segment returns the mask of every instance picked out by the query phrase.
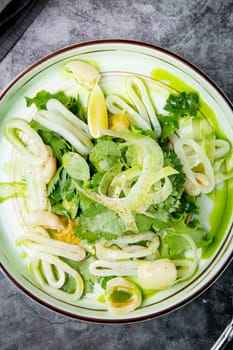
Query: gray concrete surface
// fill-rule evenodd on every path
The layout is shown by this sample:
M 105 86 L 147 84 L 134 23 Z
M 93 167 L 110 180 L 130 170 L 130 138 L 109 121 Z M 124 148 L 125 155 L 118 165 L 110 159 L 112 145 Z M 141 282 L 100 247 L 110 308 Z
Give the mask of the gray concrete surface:
M 29 65 L 50 52 L 73 43 L 89 40 L 108 38 L 123 38 L 147 41 L 171 50 L 194 63 L 214 80 L 230 99 L 233 100 L 233 75 L 232 58 L 233 36 L 233 0 L 189 0 L 163 0 L 159 1 L 133 0 L 100 1 L 90 0 L 50 0 L 24 34 L 0 64 L 0 90 L 4 88 L 14 77 Z M 233 269 L 232 264 L 209 289 L 190 304 L 168 315 L 136 324 L 122 325 L 99 325 L 76 321 L 62 316 L 43 308 L 24 295 L 4 276 L 0 274 L 0 350 L 42 350 L 84 349 L 129 350 L 204 350 L 209 349 L 231 318 L 232 308 Z

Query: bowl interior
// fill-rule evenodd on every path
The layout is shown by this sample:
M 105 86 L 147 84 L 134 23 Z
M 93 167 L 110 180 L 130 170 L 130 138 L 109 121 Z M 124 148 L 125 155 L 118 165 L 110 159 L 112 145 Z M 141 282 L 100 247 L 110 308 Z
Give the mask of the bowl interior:
M 101 73 L 101 86 L 106 93 L 121 91 L 124 87 L 123 81 L 127 75 L 139 75 L 150 84 L 157 102 L 158 109 L 164 105 L 168 93 L 172 91 L 197 91 L 201 97 L 201 111 L 206 118 L 211 118 L 218 135 L 233 140 L 233 116 L 231 106 L 215 85 L 210 82 L 203 74 L 189 64 L 178 57 L 164 50 L 144 44 L 119 41 L 105 41 L 107 42 L 90 43 L 73 46 L 60 51 L 42 60 L 31 67 L 20 76 L 3 92 L 0 103 L 1 108 L 0 131 L 0 148 L 1 152 L 0 167 L 0 182 L 15 179 L 19 176 L 20 171 L 16 153 L 3 136 L 3 125 L 10 117 L 29 118 L 31 112 L 26 107 L 24 96 L 32 97 L 39 91 L 43 89 L 53 92 L 69 85 L 69 81 L 61 73 L 65 61 L 72 58 L 76 58 L 94 64 Z M 214 242 L 206 253 L 194 278 L 189 281 L 177 284 L 167 291 L 162 291 L 151 297 L 146 298 L 142 307 L 128 315 L 120 316 L 109 315 L 101 302 L 98 303 L 88 299 L 79 301 L 76 306 L 58 300 L 49 296 L 35 283 L 30 274 L 26 262 L 20 256 L 20 250 L 14 242 L 23 230 L 22 224 L 23 218 L 18 206 L 19 200 L 12 200 L 1 203 L 0 220 L 1 243 L 0 254 L 3 271 L 25 292 L 41 303 L 57 311 L 80 319 L 95 320 L 102 322 L 110 322 L 133 321 L 163 314 L 184 304 L 199 294 L 214 281 L 227 265 L 231 259 L 233 247 L 232 237 L 233 207 L 232 199 L 233 189 L 233 181 L 228 181 L 224 186 L 220 187 L 215 191 L 214 200 L 217 204 L 213 210 L 210 202 L 204 202 L 205 210 L 202 215 L 209 214 L 216 234 Z

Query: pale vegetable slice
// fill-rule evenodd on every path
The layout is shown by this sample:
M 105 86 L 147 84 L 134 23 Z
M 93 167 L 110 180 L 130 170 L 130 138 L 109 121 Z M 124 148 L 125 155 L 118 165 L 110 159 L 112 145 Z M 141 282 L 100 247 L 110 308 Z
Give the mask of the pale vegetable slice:
M 65 272 L 61 268 L 53 266 L 49 262 L 45 260 L 41 260 L 41 268 L 48 283 L 51 287 L 59 289 L 64 285 L 65 281 Z M 56 277 L 54 274 L 54 269 L 56 269 Z
M 119 246 L 124 246 L 130 244 L 137 243 L 141 241 L 150 241 L 155 237 L 155 233 L 151 231 L 150 231 L 143 233 L 139 234 L 127 235 L 117 238 L 119 239 L 113 240 L 111 242 L 112 244 L 116 244 Z
M 47 228 L 59 230 L 64 229 L 64 225 L 60 217 L 55 214 L 45 210 L 36 210 L 31 212 L 28 218 L 28 224 L 32 226 L 41 226 Z
M 136 285 L 122 277 L 118 277 L 112 279 L 107 282 L 106 287 L 106 300 L 108 311 L 112 314 L 116 315 L 120 315 L 128 313 L 134 310 L 140 306 L 142 300 L 142 296 L 140 290 Z
M 41 165 L 39 166 L 33 166 L 30 164 L 26 163 L 25 166 L 25 177 L 27 185 L 29 198 L 27 202 L 30 210 L 35 211 L 39 210 L 43 210 L 43 211 L 48 209 L 48 198 L 47 191 L 46 182 L 42 175 Z
M 47 109 L 49 112 L 53 112 L 53 114 L 51 114 L 51 118 L 52 116 L 55 123 L 58 117 L 62 117 L 66 122 L 70 124 L 75 128 L 80 130 L 80 129 L 84 132 L 86 136 L 90 138 L 90 134 L 89 131 L 88 126 L 85 122 L 80 119 L 67 108 L 58 100 L 56 99 L 49 99 L 46 105 Z
M 217 184 L 230 179 L 233 177 L 233 149 L 231 149 L 229 153 L 227 155 L 220 159 L 215 160 L 214 165 L 215 179 L 215 183 Z
M 47 150 L 41 138 L 34 129 L 32 129 L 30 125 L 24 120 L 17 118 L 11 118 L 7 123 L 4 130 L 5 136 L 7 139 L 16 149 L 25 160 L 31 164 L 35 165 L 39 165 L 45 162 L 48 156 Z
M 92 262 L 91 262 L 89 266 L 89 272 L 94 275 L 103 277 L 110 276 L 136 276 L 137 262 L 132 260 L 111 261 L 105 260 L 96 260 Z
M 230 144 L 226 141 L 222 139 L 218 139 L 216 140 L 215 141 L 215 151 L 214 158 L 216 159 L 224 157 L 229 151 L 230 149 Z
M 159 290 L 166 289 L 170 287 L 175 283 L 177 276 L 177 272 L 176 268 L 174 264 L 171 260 L 167 259 L 159 259 L 154 261 L 144 261 L 138 262 L 139 265 L 137 271 L 137 278 L 138 282 L 143 289 L 152 289 Z
M 100 138 L 103 134 L 102 129 L 107 129 L 108 127 L 108 116 L 107 109 L 105 101 L 105 98 L 102 90 L 98 84 L 96 84 L 92 90 L 90 94 L 88 105 L 88 124 L 91 135 L 95 138 Z
M 45 291 L 52 296 L 63 301 L 72 303 L 80 299 L 81 295 L 82 297 L 84 287 L 82 279 L 78 272 L 62 261 L 57 257 L 50 254 L 44 253 L 37 253 L 32 259 L 30 266 L 31 271 L 40 285 L 43 289 Z M 62 283 L 65 279 L 64 278 L 64 274 L 68 274 L 69 278 L 73 278 L 75 284 L 75 288 L 72 293 L 66 292 L 58 287 L 62 287 Z M 51 270 L 52 266 L 56 266 L 57 271 L 58 275 L 57 284 L 54 276 L 53 279 L 51 275 Z M 49 263 L 51 266 L 49 270 L 48 266 Z
M 135 77 L 129 77 L 126 81 L 126 90 L 132 101 L 135 105 L 139 113 L 146 121 L 151 123 L 153 129 L 156 136 L 157 137 L 159 137 L 161 133 L 161 127 L 156 115 L 154 108 L 150 100 L 146 87 L 143 82 L 139 78 Z
M 209 159 L 204 151 L 201 147 L 196 141 L 184 138 L 179 138 L 174 144 L 174 149 L 183 166 L 183 169 L 186 175 L 186 180 L 184 186 L 187 193 L 194 196 L 198 195 L 201 193 L 209 193 L 213 190 L 215 183 L 213 168 Z M 190 166 L 190 164 L 193 164 L 193 158 L 194 154 L 197 158 L 197 164 L 203 172 L 198 171 Z M 189 162 L 190 155 L 192 160 Z
M 53 239 L 48 236 L 48 237 L 43 236 L 35 230 L 33 233 L 26 233 L 20 236 L 17 241 L 17 245 L 23 245 L 30 248 L 34 252 L 48 253 L 52 253 L 56 255 L 77 261 L 82 261 L 85 257 L 85 250 L 77 244 L 71 244 Z
M 146 120 L 138 113 L 126 102 L 120 97 L 115 95 L 110 95 L 106 97 L 106 104 L 109 111 L 113 114 L 126 114 L 126 115 L 130 122 L 135 124 L 142 129 L 145 130 L 151 129 L 149 121 Z
M 53 155 L 53 151 L 51 147 L 47 145 L 46 144 L 47 153 L 48 151 L 48 156 L 45 162 L 40 165 L 39 167 L 42 176 L 45 181 L 46 184 L 48 184 L 54 175 L 56 171 L 56 166 L 57 166 L 56 162 L 56 158 Z
M 77 80 L 78 83 L 85 86 L 86 88 L 91 89 L 97 83 L 100 78 L 100 75 L 98 71 L 92 66 L 82 61 L 77 60 L 73 60 L 68 62 L 64 65 L 64 70 L 69 73 L 72 73 L 73 77 Z
M 96 255 L 98 259 L 104 259 L 111 260 L 111 261 L 124 259 L 139 258 L 145 257 L 150 255 L 156 252 L 156 251 L 159 246 L 160 242 L 158 237 L 154 236 L 150 243 L 147 247 L 139 245 L 128 245 L 124 247 L 121 247 L 121 249 L 114 245 L 112 247 L 108 245 L 108 242 L 104 243 L 106 242 L 101 241 L 96 244 Z
M 140 174 L 141 170 L 139 167 L 135 166 L 126 170 L 121 172 L 122 173 L 117 174 L 111 182 L 108 190 L 108 194 L 110 197 L 119 198 L 120 195 L 123 190 L 126 195 L 129 193 L 131 186 L 132 183 L 137 179 Z
M 57 133 L 63 137 L 82 155 L 87 155 L 90 151 L 93 146 L 91 142 L 81 129 L 76 128 L 65 120 L 60 117 L 59 114 L 55 115 L 55 119 L 54 121 L 53 113 L 48 111 L 42 111 L 35 114 L 34 119 L 47 128 Z

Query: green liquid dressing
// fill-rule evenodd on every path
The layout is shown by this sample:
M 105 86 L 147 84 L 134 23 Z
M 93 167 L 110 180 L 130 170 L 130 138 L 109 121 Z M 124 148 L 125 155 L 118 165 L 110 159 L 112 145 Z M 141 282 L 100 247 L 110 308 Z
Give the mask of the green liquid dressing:
M 211 211 L 207 216 L 207 219 L 211 227 L 208 236 L 213 239 L 211 244 L 203 250 L 203 258 L 207 259 L 211 257 L 217 249 L 220 244 L 227 229 L 232 213 L 233 191 L 233 186 L 230 186 L 230 182 L 232 183 L 232 181 L 226 181 L 224 184 L 215 189 L 212 193 L 208 195 L 208 198 L 214 202 L 214 206 Z M 178 92 L 184 91 L 188 92 L 195 91 L 192 87 L 176 76 L 163 69 L 155 69 L 151 71 L 151 77 L 156 80 L 164 84 L 164 86 L 170 89 L 171 88 Z M 210 123 L 213 127 L 217 138 L 227 139 L 226 137 L 220 128 L 216 116 L 214 112 L 204 100 L 200 96 L 200 106 L 201 104 L 200 112 Z
M 100 295 L 97 299 L 98 302 L 105 303 L 106 302 L 105 297 L 104 295 Z
M 232 187 L 229 181 L 223 184 L 220 189 L 219 187 L 208 196 L 213 199 L 215 203 L 214 207 L 208 217 L 211 228 L 208 236 L 213 239 L 212 243 L 207 247 L 205 251 L 203 251 L 203 258 L 207 259 L 211 257 L 217 249 L 220 244 L 227 229 L 232 213 L 233 191 Z
M 111 299 L 113 303 L 122 303 L 126 302 L 130 300 L 132 296 L 132 294 L 126 291 L 122 290 L 114 290 L 111 294 Z

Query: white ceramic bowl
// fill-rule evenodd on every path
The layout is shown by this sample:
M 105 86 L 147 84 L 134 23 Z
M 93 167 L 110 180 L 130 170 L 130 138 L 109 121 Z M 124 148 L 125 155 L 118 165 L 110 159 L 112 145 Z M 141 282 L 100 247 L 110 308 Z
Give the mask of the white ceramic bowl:
M 23 117 L 26 110 L 24 99 L 25 94 L 32 96 L 41 89 L 53 90 L 62 84 L 60 72 L 65 60 L 75 58 L 91 61 L 97 64 L 103 77 L 102 85 L 107 84 L 109 76 L 124 74 L 136 74 L 153 81 L 160 80 L 170 89 L 181 90 L 196 90 L 203 100 L 202 111 L 204 115 L 214 111 L 215 124 L 219 127 L 229 140 L 233 140 L 233 113 L 231 104 L 217 86 L 199 70 L 188 62 L 174 54 L 161 48 L 145 43 L 122 40 L 105 40 L 95 42 L 83 43 L 64 48 L 40 60 L 27 69 L 12 81 L 1 94 L 0 107 L 1 114 L 0 125 L 0 149 L 1 155 L 0 164 L 1 172 L 0 181 L 9 181 L 9 175 L 2 170 L 14 157 L 14 152 L 3 136 L 2 125 L 6 119 L 17 116 Z M 182 306 L 199 295 L 217 279 L 231 261 L 233 249 L 233 203 L 232 198 L 233 182 L 229 181 L 226 187 L 225 195 L 216 199 L 221 202 L 216 211 L 215 229 L 216 233 L 214 248 L 201 262 L 199 270 L 191 280 L 176 285 L 170 289 L 159 293 L 154 297 L 146 302 L 138 309 L 126 315 L 120 316 L 112 316 L 100 306 L 81 301 L 75 306 L 56 299 L 45 293 L 33 280 L 15 244 L 15 240 L 20 230 L 19 213 L 14 200 L 2 203 L 0 210 L 0 227 L 1 237 L 0 254 L 2 271 L 23 291 L 29 296 L 43 305 L 62 314 L 84 320 L 112 323 L 137 321 L 165 314 Z

